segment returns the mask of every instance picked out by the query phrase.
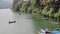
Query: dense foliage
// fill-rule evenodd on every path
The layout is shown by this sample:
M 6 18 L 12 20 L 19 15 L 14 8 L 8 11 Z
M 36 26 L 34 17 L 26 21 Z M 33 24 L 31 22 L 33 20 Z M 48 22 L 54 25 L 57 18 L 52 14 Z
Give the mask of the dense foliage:
M 59 18 L 60 20 L 60 0 L 31 0 L 25 1 L 21 0 L 23 1 L 19 0 L 16 4 L 15 6 L 15 10 L 19 9 L 21 12 L 29 13 L 34 15 L 37 14 L 48 17 L 53 18 L 51 17 L 58 19 L 56 20 L 60 21 Z
M 52 17 L 50 16 L 56 17 L 54 18 L 60 17 L 60 7 L 59 9 L 60 5 L 60 0 L 30 0 L 26 1 L 20 0 L 16 3 L 15 8 L 17 11 L 18 9 L 25 12 L 32 13 L 32 14 L 35 13 L 40 12 L 42 16 L 43 15 L 46 15 Z

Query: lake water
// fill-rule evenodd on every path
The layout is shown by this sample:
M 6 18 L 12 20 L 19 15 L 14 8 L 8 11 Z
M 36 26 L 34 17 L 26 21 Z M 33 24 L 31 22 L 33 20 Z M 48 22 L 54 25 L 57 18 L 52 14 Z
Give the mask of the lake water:
M 33 21 L 32 19 L 27 19 L 27 15 L 22 14 L 22 15 L 17 14 L 19 13 L 15 13 L 10 9 L 0 9 L 0 34 L 35 34 Z M 11 20 L 16 20 L 16 23 L 9 24 L 9 21 L 13 21 Z

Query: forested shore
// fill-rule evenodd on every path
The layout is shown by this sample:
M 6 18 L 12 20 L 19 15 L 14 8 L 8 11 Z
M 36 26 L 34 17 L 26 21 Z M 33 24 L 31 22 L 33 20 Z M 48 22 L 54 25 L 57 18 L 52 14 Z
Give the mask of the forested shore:
M 60 24 L 57 25 L 51 25 L 51 21 L 56 22 L 56 23 L 59 22 L 60 23 L 60 0 L 24 0 L 26 1 L 22 0 L 18 0 L 14 5 L 13 3 L 13 10 L 22 12 L 26 13 L 31 14 L 34 19 L 36 23 L 34 24 L 38 24 L 36 26 L 36 28 L 45 28 L 43 27 L 52 28 L 60 28 Z M 41 20 L 41 18 L 45 18 L 45 17 L 49 19 L 47 20 Z M 44 21 L 44 22 L 43 23 L 43 21 Z

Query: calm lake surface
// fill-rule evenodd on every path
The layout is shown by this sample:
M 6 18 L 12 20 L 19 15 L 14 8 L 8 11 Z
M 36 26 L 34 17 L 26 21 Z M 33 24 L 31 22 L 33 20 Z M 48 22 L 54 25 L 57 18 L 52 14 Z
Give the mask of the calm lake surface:
M 27 15 L 21 14 L 20 16 L 18 13 L 14 13 L 11 9 L 0 9 L 0 34 L 35 34 L 33 21 L 32 19 L 27 19 Z M 11 20 L 16 20 L 16 23 L 9 24 L 9 21 L 13 21 Z

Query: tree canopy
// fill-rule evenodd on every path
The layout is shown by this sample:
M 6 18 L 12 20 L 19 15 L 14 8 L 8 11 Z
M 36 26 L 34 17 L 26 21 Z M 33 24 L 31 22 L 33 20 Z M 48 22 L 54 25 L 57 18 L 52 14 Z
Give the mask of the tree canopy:
M 48 15 L 46 16 L 57 18 L 57 17 L 60 18 L 60 0 L 30 0 L 26 1 L 22 0 L 19 0 L 15 5 L 15 10 L 17 6 L 18 7 L 19 6 L 20 7 L 19 10 L 29 13 L 34 14 L 39 13 L 37 14 L 44 15 Z

